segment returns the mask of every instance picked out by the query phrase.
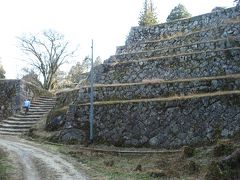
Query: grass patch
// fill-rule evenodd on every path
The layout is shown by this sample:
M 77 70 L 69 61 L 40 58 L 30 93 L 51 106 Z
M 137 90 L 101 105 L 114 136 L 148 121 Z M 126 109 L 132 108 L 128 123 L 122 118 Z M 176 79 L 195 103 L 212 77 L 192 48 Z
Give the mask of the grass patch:
M 9 180 L 9 170 L 11 167 L 8 161 L 7 160 L 6 155 L 7 155 L 5 151 L 3 151 L 0 147 L 0 179 L 3 180 Z
M 207 159 L 203 162 L 205 167 L 208 163 L 209 157 L 203 156 L 207 154 L 201 150 L 202 155 L 194 157 L 188 158 L 180 158 L 180 152 L 174 153 L 152 154 L 139 155 L 133 154 L 120 154 L 100 153 L 82 150 L 76 146 L 69 147 L 63 146 L 59 148 L 60 152 L 73 157 L 79 162 L 85 165 L 90 168 L 87 174 L 94 174 L 99 177 L 105 177 L 102 179 L 117 180 L 142 180 L 163 179 L 194 179 L 203 176 L 204 170 L 202 167 L 202 164 L 199 164 L 199 159 Z M 192 162 L 194 162 L 198 168 L 198 170 L 194 171 L 191 165 Z

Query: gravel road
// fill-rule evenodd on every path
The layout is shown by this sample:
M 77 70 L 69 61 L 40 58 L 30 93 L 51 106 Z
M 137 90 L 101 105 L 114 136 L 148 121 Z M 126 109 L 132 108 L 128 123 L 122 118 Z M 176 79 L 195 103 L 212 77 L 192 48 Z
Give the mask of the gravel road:
M 74 164 L 69 158 L 65 157 L 54 151 L 43 146 L 43 145 L 32 142 L 15 137 L 0 136 L 0 148 L 6 151 L 13 167 L 11 172 L 13 180 L 83 180 L 88 179 L 80 170 L 73 165 Z

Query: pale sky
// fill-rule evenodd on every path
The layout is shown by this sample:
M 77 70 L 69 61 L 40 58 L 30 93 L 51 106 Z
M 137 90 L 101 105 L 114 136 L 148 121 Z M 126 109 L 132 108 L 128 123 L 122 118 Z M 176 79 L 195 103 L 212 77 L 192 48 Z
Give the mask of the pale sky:
M 20 36 L 24 33 L 38 33 L 44 30 L 53 29 L 60 33 L 64 34 L 67 40 L 69 40 L 74 46 L 78 44 L 80 46 L 78 54 L 77 61 L 81 61 L 86 56 L 91 54 L 91 39 L 94 39 L 94 57 L 100 56 L 104 60 L 110 56 L 115 54 L 116 46 L 124 45 L 127 36 L 132 26 L 137 26 L 140 12 L 142 10 L 144 0 L 0 0 L 0 7 L 0 59 L 6 72 L 6 78 L 16 78 L 20 72 L 22 67 L 27 66 L 21 59 L 24 57 L 16 46 L 17 42 L 16 36 Z M 153 0 L 159 19 L 161 23 L 165 22 L 166 18 L 174 7 L 180 3 L 184 5 L 193 16 L 210 12 L 215 6 L 230 7 L 234 6 L 233 0 Z M 65 69 L 71 68 L 72 64 L 69 64 Z

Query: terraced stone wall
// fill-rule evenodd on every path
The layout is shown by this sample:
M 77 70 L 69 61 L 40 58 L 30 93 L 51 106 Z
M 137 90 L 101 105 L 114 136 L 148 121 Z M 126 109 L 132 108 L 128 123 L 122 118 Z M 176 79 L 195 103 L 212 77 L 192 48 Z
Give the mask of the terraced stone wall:
M 112 144 L 127 146 L 148 146 L 168 148 L 190 144 L 209 143 L 219 138 L 233 136 L 239 132 L 240 114 L 240 94 L 239 90 L 240 58 L 240 9 L 236 7 L 183 20 L 176 21 L 148 27 L 136 27 L 132 28 L 125 45 L 117 49 L 116 55 L 112 56 L 95 69 L 95 84 L 94 93 L 95 97 L 94 116 L 95 139 Z M 82 87 L 69 109 L 68 123 L 73 127 L 85 129 L 89 126 L 89 87 Z M 74 97 L 74 93 L 68 92 L 66 96 Z
M 224 48 L 234 46 L 230 43 L 237 43 L 231 38 L 239 34 L 239 19 L 235 19 L 219 25 L 215 27 L 210 26 L 209 28 L 198 31 L 194 31 L 190 33 L 184 34 L 178 36 L 174 36 L 170 38 L 163 39 L 160 41 L 149 41 L 138 43 L 125 45 L 117 48 L 116 55 L 110 57 L 106 62 L 113 62 L 116 60 L 124 58 L 127 60 L 131 59 L 135 54 L 126 54 L 129 53 L 134 53 L 143 51 L 144 52 L 148 52 L 146 58 L 149 56 L 154 55 L 154 50 L 163 51 L 163 53 L 157 55 L 162 55 L 171 54 L 177 52 L 181 53 L 184 52 L 202 51 L 207 50 L 211 50 L 219 48 Z
M 229 8 L 224 10 L 197 16 L 195 17 L 179 21 L 178 20 L 153 26 L 149 27 L 134 27 L 132 28 L 126 41 L 126 45 L 131 44 L 133 44 L 141 41 L 150 40 L 155 40 L 161 38 L 159 37 L 164 37 L 173 36 L 177 34 L 193 32 L 201 29 L 206 28 L 222 25 L 226 19 L 238 16 L 240 13 L 240 9 L 239 7 L 235 7 L 233 8 Z
M 180 146 L 190 144 L 209 143 L 216 140 L 218 138 L 232 136 L 239 132 L 240 116 L 240 97 L 239 93 L 235 94 L 204 97 L 200 97 L 180 99 L 173 100 L 137 102 L 119 103 L 96 104 L 94 110 L 95 114 L 94 118 L 95 126 L 95 138 L 105 142 L 117 145 L 130 146 L 149 146 L 167 148 Z M 86 123 L 89 119 L 89 106 L 81 105 L 76 109 L 75 118 L 75 123 L 81 124 L 83 129 L 85 121 Z
M 175 56 L 171 57 L 159 57 L 146 60 L 129 61 L 121 63 L 103 64 L 99 66 L 95 73 L 95 82 L 101 84 L 107 84 L 137 82 L 141 82 L 148 79 L 157 79 L 170 80 L 184 78 L 191 78 L 213 76 L 217 76 L 229 74 L 240 73 L 240 65 L 239 61 L 240 53 L 240 48 L 233 48 L 217 51 L 219 50 L 201 52 L 201 53 L 196 52 L 183 55 Z
M 191 79 L 171 81 L 162 81 L 158 80 L 154 81 L 147 81 L 142 83 L 124 84 L 102 85 L 98 86 L 94 86 L 94 101 L 110 101 L 125 100 L 144 99 L 162 97 L 160 98 L 174 97 L 186 95 L 206 93 L 210 93 L 220 91 L 229 91 L 236 90 L 240 89 L 240 75 L 235 75 L 233 76 L 227 76 L 207 78 L 195 79 Z M 82 87 L 79 91 L 79 96 L 77 101 L 79 104 L 86 103 L 90 103 L 90 87 Z M 72 96 L 76 90 L 67 94 L 70 96 Z

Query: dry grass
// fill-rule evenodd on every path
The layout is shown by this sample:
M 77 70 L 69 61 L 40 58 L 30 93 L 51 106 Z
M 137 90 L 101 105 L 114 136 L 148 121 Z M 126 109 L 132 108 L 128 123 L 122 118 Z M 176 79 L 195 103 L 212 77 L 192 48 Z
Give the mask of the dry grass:
M 145 83 L 143 84 L 148 83 L 172 83 L 185 82 L 202 81 L 214 80 L 227 79 L 236 79 L 240 78 L 240 74 L 230 74 L 232 75 L 219 76 L 203 77 L 195 78 L 181 79 L 171 80 L 155 79 L 145 79 L 141 82 Z M 139 84 L 141 84 L 140 82 Z
M 184 33 L 182 32 L 177 32 L 172 35 L 163 35 L 162 39 L 160 35 L 160 39 L 157 40 L 147 41 L 144 43 L 150 43 L 148 42 L 154 43 L 155 42 L 164 41 L 176 38 L 184 36 Z
M 205 93 L 193 94 L 185 96 L 177 96 L 179 95 L 163 98 L 159 97 L 161 98 L 142 99 L 125 100 L 109 101 L 104 101 L 94 102 L 94 105 L 99 105 L 116 104 L 121 104 L 134 103 L 151 102 L 162 102 L 178 100 L 183 100 L 197 98 L 207 97 L 220 96 L 231 95 L 235 94 L 239 94 L 240 96 L 240 90 L 237 90 L 233 91 L 221 91 L 210 93 Z M 81 106 L 90 105 L 90 103 L 86 103 L 78 105 Z
M 74 146 L 60 146 L 59 151 L 65 154 L 70 155 L 75 158 L 80 162 L 91 168 L 90 173 L 100 175 L 102 179 L 106 179 L 123 180 L 123 179 L 132 180 L 138 179 L 139 180 L 164 179 L 200 179 L 204 177 L 207 171 L 208 166 L 212 160 L 218 160 L 222 157 L 215 157 L 213 152 L 215 146 L 207 146 L 196 148 L 194 151 L 193 156 L 187 157 L 182 156 L 182 151 L 173 153 L 153 154 L 147 154 L 143 155 L 135 154 L 117 154 L 94 152 L 87 150 L 82 149 L 76 145 Z M 236 149 L 239 145 L 239 141 L 234 143 Z M 115 149 L 115 147 L 106 147 L 108 150 Z M 137 151 L 141 151 L 143 149 L 138 147 Z M 119 149 L 125 149 L 124 147 Z M 98 146 L 93 146 L 96 148 Z
M 218 157 L 214 156 L 214 149 L 217 145 L 208 146 L 204 145 L 197 147 L 191 157 L 183 156 L 183 150 L 182 148 L 177 151 L 157 149 L 153 151 L 163 152 L 164 153 L 148 153 L 144 154 L 138 153 L 122 153 L 120 152 L 136 151 L 145 152 L 154 150 L 149 148 L 121 148 L 112 146 L 100 145 L 91 145 L 84 149 L 82 145 L 67 145 L 57 146 L 48 144 L 49 147 L 54 149 L 77 160 L 79 167 L 84 167 L 84 172 L 90 175 L 91 179 L 100 180 L 108 180 L 112 179 L 117 180 L 142 180 L 165 179 L 190 179 L 188 180 L 202 179 L 208 170 L 208 167 L 211 162 L 220 160 L 224 157 Z M 237 136 L 236 139 L 229 139 L 228 142 L 232 142 L 234 150 L 240 147 L 240 140 Z M 91 151 L 90 148 L 97 149 L 101 151 Z M 219 142 L 222 139 L 218 139 Z M 114 153 L 111 153 L 112 149 Z
M 197 51 L 188 53 L 184 53 L 175 55 L 165 56 L 160 56 L 148 58 L 143 59 L 139 60 L 131 60 L 119 62 L 116 64 L 129 64 L 142 62 L 146 61 L 157 60 L 167 59 L 176 57 L 183 56 L 198 54 L 206 53 L 215 52 L 227 51 L 232 50 L 240 50 L 240 47 L 236 47 L 234 48 L 219 49 L 211 50 Z M 111 65 L 110 63 L 109 65 Z
M 216 28 L 216 27 L 210 27 L 212 28 L 207 28 L 192 32 L 193 33 L 189 33 L 185 34 L 187 33 L 178 32 L 175 34 L 174 35 L 159 39 L 155 40 L 146 41 L 143 43 L 151 43 L 163 41 L 172 39 L 184 36 L 187 36 L 195 34 L 202 32 L 208 31 Z M 230 19 L 227 20 L 224 20 L 222 24 L 218 26 L 217 25 L 217 28 L 226 26 L 226 25 L 235 24 L 236 24 L 240 23 L 240 18 L 238 17 Z
M 164 50 L 162 51 L 167 50 L 169 50 L 183 47 L 196 45 L 201 44 L 208 43 L 212 43 L 216 42 L 225 41 L 229 39 L 229 38 L 228 36 L 228 38 L 221 38 L 208 41 L 199 41 L 192 43 L 187 44 L 179 46 L 173 46 L 165 48 L 163 48 L 152 50 L 143 51 L 128 53 L 124 53 L 120 55 L 129 54 L 134 54 L 143 53 L 152 52 L 159 51 Z M 234 36 L 233 36 L 231 37 L 230 38 L 232 38 L 233 40 Z
M 167 154 L 155 155 L 157 154 L 149 155 L 143 155 L 139 156 L 133 155 L 116 155 L 101 153 L 94 153 L 87 151 L 78 150 L 70 148 L 65 149 L 65 147 L 61 147 L 60 151 L 66 154 L 70 155 L 75 158 L 82 163 L 87 165 L 87 166 L 91 167 L 91 171 L 106 177 L 102 179 L 111 179 L 118 180 L 129 179 L 127 180 L 134 179 L 144 179 L 148 180 L 155 179 L 150 173 L 151 172 L 160 170 L 164 170 L 167 176 L 171 177 L 178 173 L 167 170 L 169 167 L 176 163 L 173 159 L 177 157 L 179 153 L 175 154 Z M 142 168 L 140 170 L 136 170 L 137 165 L 141 165 Z M 183 161 L 178 161 L 181 162 Z
M 206 81 L 210 80 L 231 79 L 236 79 L 240 78 L 240 74 L 233 74 L 229 75 L 220 76 L 202 77 L 196 78 L 178 79 L 173 80 L 155 79 L 143 79 L 142 82 L 134 83 L 125 83 L 107 84 L 94 84 L 94 88 L 109 87 L 122 87 L 129 86 L 140 85 L 151 84 L 168 83 L 188 82 L 199 81 Z M 90 86 L 84 86 L 80 88 L 90 88 Z
M 228 19 L 223 21 L 223 25 L 233 24 L 237 24 L 240 23 L 240 17 L 239 16 L 231 19 Z

